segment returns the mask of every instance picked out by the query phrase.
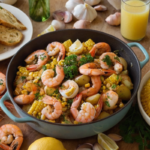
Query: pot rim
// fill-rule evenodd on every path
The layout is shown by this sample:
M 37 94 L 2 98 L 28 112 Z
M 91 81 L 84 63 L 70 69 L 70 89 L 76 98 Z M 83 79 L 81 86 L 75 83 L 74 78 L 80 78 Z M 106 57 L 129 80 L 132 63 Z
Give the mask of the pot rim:
M 20 108 L 20 106 L 16 103 L 14 102 L 13 98 L 10 94 L 10 91 L 8 85 L 8 71 L 10 68 L 11 63 L 13 62 L 15 57 L 19 51 L 21 51 L 22 48 L 31 42 L 36 40 L 38 38 L 43 37 L 44 39 L 44 36 L 50 34 L 54 32 L 50 32 L 35 38 L 26 43 L 23 47 L 21 47 L 18 51 L 13 57 L 10 61 L 7 69 L 6 76 L 6 84 L 8 88 L 7 89 L 10 99 L 13 103 L 13 104 L 17 105 L 21 110 L 23 114 L 24 113 L 29 117 L 33 118 L 33 120 L 40 121 L 54 125 L 65 126 L 79 126 L 92 124 L 100 122 L 105 120 L 109 118 L 114 116 L 120 112 L 131 103 L 133 102 L 134 98 L 136 95 L 140 85 L 140 80 L 139 81 L 138 86 L 134 88 L 136 88 L 136 90 L 132 95 L 130 99 L 125 105 L 125 106 L 119 109 L 119 110 L 107 117 L 102 119 L 93 121 L 88 123 L 74 124 L 68 124 L 54 123 L 46 121 L 39 119 L 37 119 L 37 118 L 30 115 L 26 112 Z M 87 29 L 65 29 L 66 32 L 73 31 L 71 30 L 76 30 L 76 32 L 79 31 L 84 30 L 88 32 L 91 31 L 97 33 L 97 32 L 108 36 L 108 37 L 115 38 L 113 39 L 117 40 L 124 45 L 128 47 L 128 50 L 129 48 L 131 52 L 135 59 L 136 59 L 138 67 L 140 72 L 139 77 L 139 79 L 141 79 L 141 70 L 139 61 L 137 57 L 130 47 L 124 42 L 118 38 L 114 36 L 107 33 L 95 30 Z M 61 32 L 65 30 L 57 30 L 59 31 L 54 31 L 55 33 L 57 32 Z

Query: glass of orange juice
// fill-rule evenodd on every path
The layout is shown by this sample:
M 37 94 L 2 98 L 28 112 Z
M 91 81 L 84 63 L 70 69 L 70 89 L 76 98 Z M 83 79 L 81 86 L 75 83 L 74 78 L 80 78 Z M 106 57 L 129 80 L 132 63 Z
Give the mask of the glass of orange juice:
M 149 14 L 149 4 L 150 0 L 122 0 L 121 7 L 121 33 L 123 37 L 129 40 L 136 41 L 140 41 L 146 34 L 146 30 L 148 22 Z

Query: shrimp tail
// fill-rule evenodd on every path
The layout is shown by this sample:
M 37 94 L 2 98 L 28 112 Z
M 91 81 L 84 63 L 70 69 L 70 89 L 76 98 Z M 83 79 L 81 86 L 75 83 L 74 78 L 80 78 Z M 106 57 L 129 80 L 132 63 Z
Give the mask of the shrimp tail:
M 28 69 L 26 70 L 32 71 L 36 71 L 37 69 L 37 65 L 30 65 L 26 67 Z
M 99 100 L 97 105 L 96 110 L 95 118 L 93 119 L 96 119 L 99 115 L 101 112 L 103 105 L 103 100 L 102 95 Z
M 109 76 L 113 74 L 116 74 L 116 71 L 109 69 L 101 69 L 103 72 L 104 77 L 105 76 Z
M 13 149 L 11 150 L 19 150 L 21 146 L 23 141 L 23 137 L 20 136 L 16 138 L 12 143 L 10 147 Z

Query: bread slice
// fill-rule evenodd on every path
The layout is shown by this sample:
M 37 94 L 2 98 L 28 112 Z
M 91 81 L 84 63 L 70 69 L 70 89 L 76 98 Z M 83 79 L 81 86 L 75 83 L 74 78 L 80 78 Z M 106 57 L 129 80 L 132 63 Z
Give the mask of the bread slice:
M 0 24 L 1 24 L 8 27 L 13 28 L 15 28 L 19 30 L 26 30 L 26 28 L 19 20 L 18 21 L 16 17 L 7 10 L 0 6 Z
M 19 31 L 17 29 L 13 29 L 6 27 L 2 25 L 0 25 L 0 43 L 4 45 L 11 46 L 13 46 L 19 43 L 23 38 L 23 34 Z

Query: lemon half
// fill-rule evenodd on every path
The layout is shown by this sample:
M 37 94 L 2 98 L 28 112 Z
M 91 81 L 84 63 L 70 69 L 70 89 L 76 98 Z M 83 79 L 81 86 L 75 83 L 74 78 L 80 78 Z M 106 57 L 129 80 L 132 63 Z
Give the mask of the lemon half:
M 53 25 L 51 25 L 47 27 L 42 33 L 38 34 L 38 36 L 40 36 L 46 33 L 55 31 L 56 30 Z
M 98 136 L 98 143 L 106 150 L 118 150 L 119 148 L 117 144 L 110 138 L 106 135 L 102 133 L 99 133 Z
M 41 138 L 35 141 L 29 146 L 28 150 L 66 150 L 63 145 L 62 142 L 54 138 L 50 137 L 45 137 Z

